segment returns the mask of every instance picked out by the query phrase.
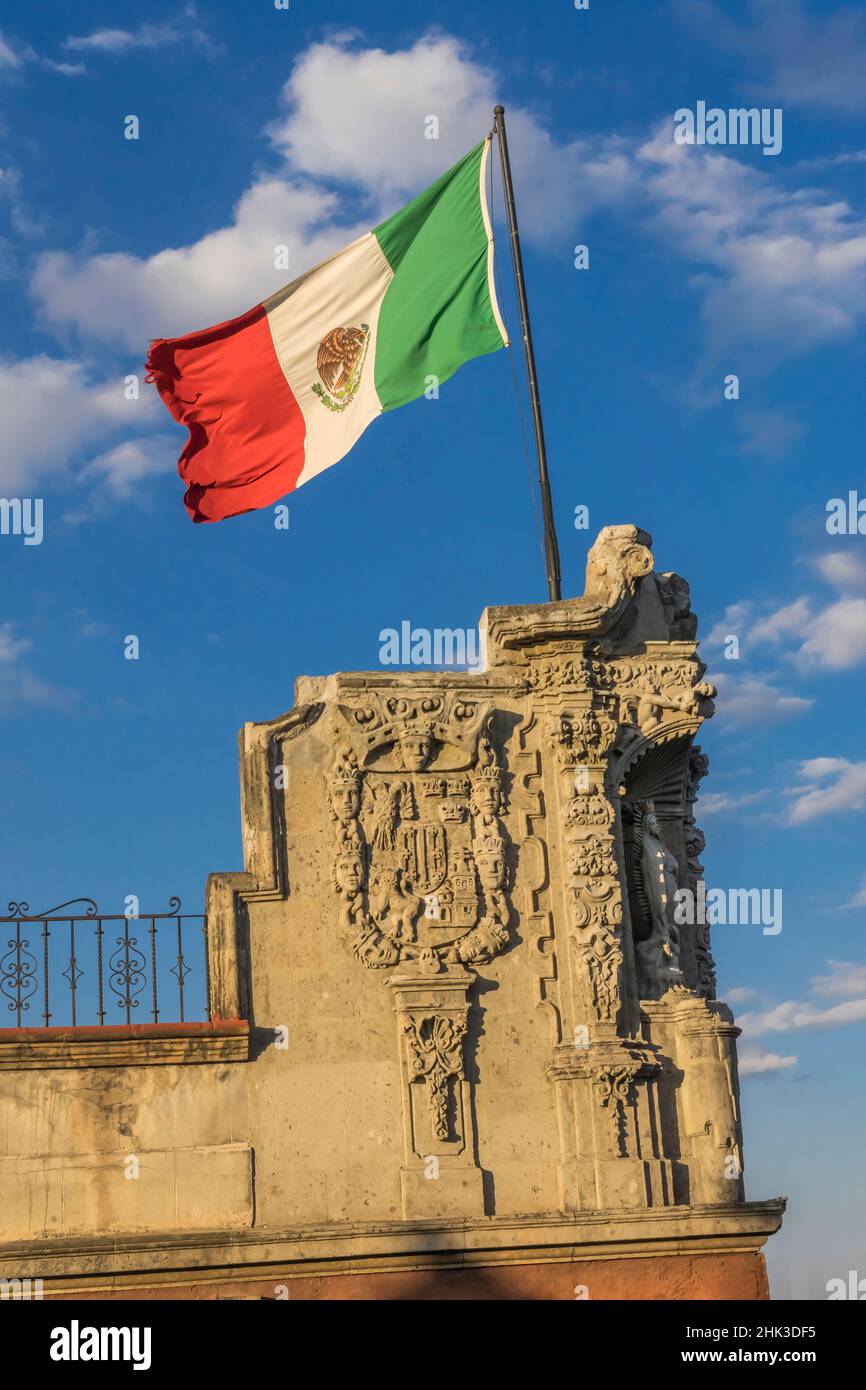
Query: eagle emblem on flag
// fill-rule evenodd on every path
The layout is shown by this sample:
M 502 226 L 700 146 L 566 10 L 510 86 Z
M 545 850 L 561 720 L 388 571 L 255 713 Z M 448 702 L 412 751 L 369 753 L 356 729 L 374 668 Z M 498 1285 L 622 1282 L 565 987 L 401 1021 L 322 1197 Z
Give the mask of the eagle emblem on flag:
M 361 327 L 338 327 L 330 331 L 320 343 L 317 354 L 317 369 L 323 385 L 318 382 L 311 387 L 327 408 L 337 411 L 345 410 L 356 394 L 359 386 L 370 337 L 370 326 L 362 323 Z

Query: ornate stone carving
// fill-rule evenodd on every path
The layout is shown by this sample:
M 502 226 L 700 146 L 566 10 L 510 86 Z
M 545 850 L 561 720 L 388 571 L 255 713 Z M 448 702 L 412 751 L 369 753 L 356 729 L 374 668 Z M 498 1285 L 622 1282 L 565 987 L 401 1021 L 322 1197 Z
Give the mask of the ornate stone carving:
M 481 725 L 489 713 L 489 708 L 476 699 L 464 697 L 455 689 L 418 695 L 390 695 L 380 691 L 363 691 L 355 702 L 340 706 L 349 726 L 349 736 L 353 746 L 359 749 L 361 766 L 412 774 L 426 771 L 434 761 L 440 772 L 467 765 L 467 758 L 475 749 Z
M 588 554 L 583 602 L 594 601 L 610 609 L 619 604 L 624 596 L 633 594 L 637 581 L 653 570 L 652 540 L 649 534 L 632 525 L 604 526 Z
M 709 770 L 709 759 L 702 751 L 699 746 L 695 745 L 690 752 L 688 766 L 686 797 L 687 802 L 694 803 L 699 793 L 699 783 L 707 774 Z
M 633 1102 L 634 1083 L 641 1070 L 640 1062 L 616 1066 L 607 1065 L 595 1068 L 593 1072 L 594 1090 L 597 1103 L 607 1111 L 610 1125 L 610 1141 L 612 1156 L 628 1158 L 626 1126 L 626 1110 Z
M 597 637 L 630 625 L 638 585 L 654 568 L 650 535 L 632 524 L 603 527 L 587 558 L 585 590 L 581 597 L 540 607 L 502 608 L 487 609 L 481 621 L 487 634 L 488 664 L 494 666 L 508 660 L 510 650 L 535 645 L 542 641 Z
M 657 586 L 670 636 L 672 641 L 691 641 L 695 639 L 697 630 L 697 616 L 691 612 L 691 602 L 690 587 L 687 581 L 677 574 L 670 572 L 656 575 Z
M 368 968 L 387 968 L 414 959 L 422 970 L 435 973 L 447 963 L 474 964 L 487 962 L 508 945 L 510 922 L 508 840 L 501 817 L 504 806 L 501 768 L 489 731 L 489 708 L 447 695 L 408 699 L 388 697 L 343 710 L 356 745 L 338 744 L 328 786 L 330 813 L 335 825 L 334 883 L 341 900 L 340 923 L 356 956 Z
M 586 883 L 582 888 L 572 887 L 571 892 L 571 935 L 574 950 L 584 973 L 591 1014 L 598 1022 L 616 1022 L 620 1003 L 619 976 L 623 959 L 620 935 L 622 920 L 622 907 L 618 886 L 611 883 L 598 885 Z
M 616 733 L 617 723 L 604 709 L 598 710 L 590 707 L 574 715 L 560 713 L 553 721 L 550 733 L 551 745 L 561 767 L 567 769 L 601 762 Z
M 581 692 L 588 690 L 591 679 L 591 671 L 588 663 L 577 656 L 563 661 L 532 660 L 528 667 L 525 679 L 526 688 L 533 691 L 566 690 Z
M 575 827 L 593 826 L 611 827 L 614 817 L 614 808 L 601 790 L 587 783 L 576 783 L 565 809 L 565 823 L 568 828 Z
M 701 679 L 706 667 L 695 656 L 687 656 L 677 662 L 667 659 L 633 659 L 617 660 L 611 663 L 616 671 L 616 687 L 619 694 L 621 723 L 633 724 L 646 734 L 651 734 L 673 716 L 683 715 L 696 721 L 711 717 L 714 709 L 713 700 L 717 692 L 715 687 Z
M 432 1132 L 439 1141 L 447 1141 L 451 1136 L 451 1126 L 449 1120 L 449 1089 L 453 1078 L 463 1076 L 463 1042 L 466 1032 L 466 1021 L 445 1016 L 408 1018 L 404 1024 L 409 1061 L 410 1074 L 413 1080 L 425 1080 Z
M 579 877 L 599 878 L 616 876 L 617 870 L 616 860 L 613 855 L 609 836 L 595 833 L 570 842 L 567 854 L 567 862 L 570 872 Z
M 548 719 L 548 743 L 559 771 L 562 816 L 565 832 L 563 869 L 566 886 L 570 938 L 582 991 L 584 1016 L 598 1022 L 615 1023 L 620 1005 L 620 976 L 623 960 L 621 940 L 622 904 L 613 831 L 614 811 L 603 790 L 607 754 L 617 734 L 617 724 L 604 703 L 582 707 L 561 707 Z

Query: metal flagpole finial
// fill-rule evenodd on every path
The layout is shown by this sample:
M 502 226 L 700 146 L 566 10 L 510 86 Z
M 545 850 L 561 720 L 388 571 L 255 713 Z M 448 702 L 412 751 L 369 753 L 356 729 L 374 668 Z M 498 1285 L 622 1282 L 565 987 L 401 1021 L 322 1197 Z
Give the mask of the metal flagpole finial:
M 504 106 L 498 103 L 494 108 L 494 127 L 498 138 L 517 295 L 521 321 L 538 465 L 538 477 L 541 496 L 545 549 L 545 562 L 550 602 L 555 602 L 561 599 L 560 562 L 549 479 L 538 383 L 526 293 L 515 202 L 504 117 Z

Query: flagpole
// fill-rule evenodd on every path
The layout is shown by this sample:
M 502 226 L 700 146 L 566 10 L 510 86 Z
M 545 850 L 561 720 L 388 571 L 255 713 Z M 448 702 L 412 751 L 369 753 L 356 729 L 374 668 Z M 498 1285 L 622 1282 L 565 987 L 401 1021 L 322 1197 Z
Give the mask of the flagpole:
M 514 194 L 508 150 L 503 105 L 496 105 L 494 109 L 494 128 L 498 137 L 507 213 L 527 370 L 538 465 L 538 476 L 541 495 L 544 530 L 545 562 L 550 602 L 560 601 L 561 595 L 560 557 L 555 527 L 535 360 L 526 293 Z

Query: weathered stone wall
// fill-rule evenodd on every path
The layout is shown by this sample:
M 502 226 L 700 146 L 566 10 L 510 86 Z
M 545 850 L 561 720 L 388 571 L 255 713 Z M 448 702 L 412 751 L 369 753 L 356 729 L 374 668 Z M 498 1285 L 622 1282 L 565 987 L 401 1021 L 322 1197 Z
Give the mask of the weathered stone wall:
M 3 1242 L 115 1233 L 247 1228 L 252 1220 L 252 1180 L 245 1070 L 242 1066 L 206 1065 L 200 1066 L 138 1065 L 0 1071 L 0 1219 Z

